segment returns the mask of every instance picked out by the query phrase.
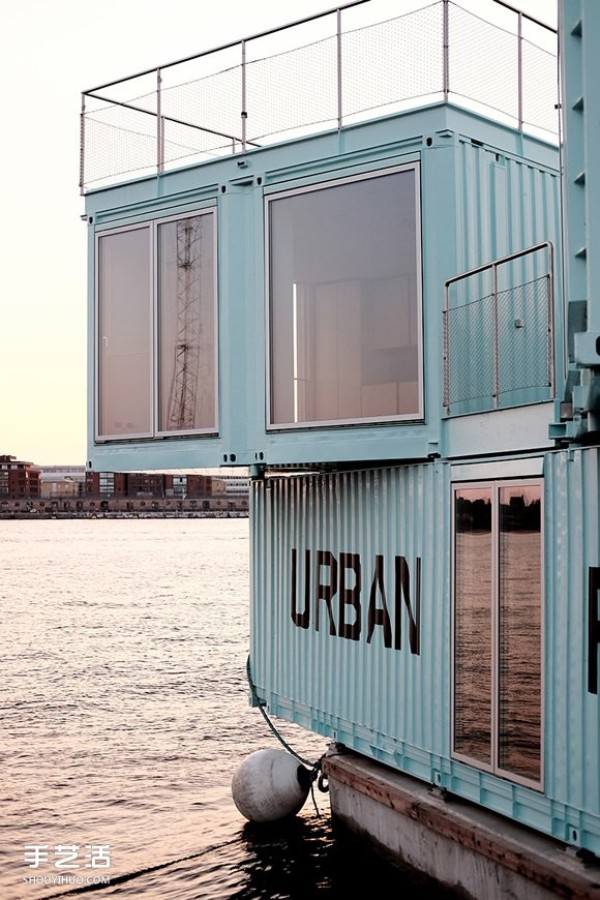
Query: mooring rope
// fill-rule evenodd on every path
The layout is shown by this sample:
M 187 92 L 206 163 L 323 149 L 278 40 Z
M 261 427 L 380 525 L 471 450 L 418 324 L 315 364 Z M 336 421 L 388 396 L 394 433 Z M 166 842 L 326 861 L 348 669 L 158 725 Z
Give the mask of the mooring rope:
M 246 666 L 246 672 L 253 703 L 260 711 L 269 728 L 277 739 L 288 752 L 309 769 L 310 785 L 310 792 L 317 816 L 321 816 L 314 792 L 314 784 L 316 780 L 318 788 L 324 793 L 328 792 L 327 775 L 322 770 L 322 763 L 325 753 L 314 763 L 304 758 L 294 750 L 279 732 L 266 711 L 266 704 L 259 697 L 251 675 L 250 657 L 248 654 Z
M 110 875 L 108 883 L 88 884 L 82 885 L 45 896 L 45 900 L 55 900 L 85 893 L 97 892 L 114 887 L 140 877 L 162 870 L 180 863 L 199 859 L 207 854 L 237 843 L 241 840 L 238 837 L 226 840 L 218 844 L 208 846 L 197 852 L 189 855 L 173 859 L 137 870 L 117 875 Z

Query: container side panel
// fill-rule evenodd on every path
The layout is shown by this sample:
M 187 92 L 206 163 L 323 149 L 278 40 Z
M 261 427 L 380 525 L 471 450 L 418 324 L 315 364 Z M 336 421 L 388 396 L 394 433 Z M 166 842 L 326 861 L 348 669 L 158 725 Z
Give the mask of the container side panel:
M 449 737 L 449 611 L 446 490 L 447 466 L 435 464 L 318 476 L 273 478 L 253 483 L 253 611 L 252 656 L 254 677 L 260 694 L 276 713 L 290 705 L 296 712 L 296 719 L 335 739 L 393 762 L 409 745 L 415 750 L 403 766 L 409 770 L 413 764 L 422 778 L 430 776 L 431 754 L 447 756 Z
M 600 725 L 598 697 L 598 621 L 600 614 L 600 524 L 598 504 L 600 484 L 600 453 L 596 447 L 583 450 L 549 454 L 546 461 L 547 545 L 553 550 L 547 554 L 546 593 L 547 675 L 546 716 L 546 767 L 550 793 L 556 801 L 597 816 L 600 811 Z M 576 821 L 570 824 L 575 830 L 582 826 Z

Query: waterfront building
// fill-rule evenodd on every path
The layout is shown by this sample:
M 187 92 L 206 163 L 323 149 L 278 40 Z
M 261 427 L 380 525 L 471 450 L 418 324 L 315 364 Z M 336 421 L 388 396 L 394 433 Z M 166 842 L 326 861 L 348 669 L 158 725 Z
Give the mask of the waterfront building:
M 591 0 L 562 1 L 563 147 L 557 145 L 556 36 L 523 14 L 500 29 L 443 0 L 422 10 L 363 27 L 352 27 L 357 4 L 332 13 L 333 32 L 285 54 L 261 52 L 262 35 L 85 92 L 81 116 L 85 151 L 80 175 L 89 234 L 90 378 L 89 465 L 106 470 L 251 466 L 252 599 L 250 668 L 258 696 L 271 712 L 333 739 L 337 749 L 326 762 L 335 813 L 410 862 L 479 896 L 554 897 L 553 885 L 570 896 L 594 896 L 598 878 L 581 864 L 600 855 L 600 796 L 598 674 L 600 563 L 600 391 L 600 309 L 595 298 L 600 169 L 596 163 L 599 6 Z
M 55 465 L 57 466 L 41 466 L 41 497 L 45 499 L 55 499 L 81 496 L 84 492 L 86 477 L 86 471 L 84 466 Z
M 248 496 L 250 489 L 250 479 L 245 477 L 219 476 L 221 477 L 214 477 L 212 481 L 214 493 L 223 494 L 229 496 Z
M 12 455 L 0 455 L 0 498 L 20 500 L 24 499 L 37 498 L 41 497 L 41 470 L 32 463 L 20 460 Z

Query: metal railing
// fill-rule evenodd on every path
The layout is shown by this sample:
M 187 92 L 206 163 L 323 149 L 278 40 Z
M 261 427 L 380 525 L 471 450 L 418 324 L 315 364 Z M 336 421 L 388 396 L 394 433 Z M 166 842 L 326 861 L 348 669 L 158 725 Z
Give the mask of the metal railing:
M 553 245 L 549 242 L 544 242 L 449 279 L 445 285 L 443 376 L 443 403 L 447 415 L 455 415 L 535 402 L 552 398 L 555 381 L 554 363 L 553 282 Z
M 557 89 L 555 36 L 551 28 L 497 0 L 516 16 L 517 32 L 493 25 L 448 0 L 439 0 L 421 9 L 380 22 L 342 31 L 342 20 L 368 0 L 355 0 L 345 5 L 84 91 L 81 106 L 79 186 L 83 191 L 240 151 L 328 127 L 334 128 L 437 101 L 453 101 L 540 135 L 553 137 L 557 131 Z M 536 32 L 531 36 L 524 34 L 524 24 Z M 288 48 L 289 35 L 297 40 Z M 547 46 L 537 39 L 544 35 Z

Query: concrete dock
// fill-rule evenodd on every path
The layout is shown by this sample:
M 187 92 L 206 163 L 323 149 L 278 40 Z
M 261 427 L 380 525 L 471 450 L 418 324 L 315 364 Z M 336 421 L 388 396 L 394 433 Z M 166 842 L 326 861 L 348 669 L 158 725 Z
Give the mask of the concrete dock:
M 600 860 L 590 855 L 578 855 L 574 848 L 520 826 L 511 821 L 356 754 L 334 751 L 323 760 L 323 769 L 329 779 L 332 815 L 353 831 L 362 835 L 381 849 L 388 858 L 422 871 L 448 886 L 478 900 L 550 900 L 554 898 L 585 899 L 600 898 Z

